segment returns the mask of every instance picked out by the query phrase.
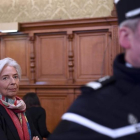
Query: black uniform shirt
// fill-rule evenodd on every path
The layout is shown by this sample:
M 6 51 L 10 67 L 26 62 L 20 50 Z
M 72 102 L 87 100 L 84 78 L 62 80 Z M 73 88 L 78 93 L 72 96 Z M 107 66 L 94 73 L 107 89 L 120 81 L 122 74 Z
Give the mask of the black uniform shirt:
M 140 131 L 139 133 L 140 127 L 140 69 L 136 68 L 129 68 L 125 66 L 124 54 L 120 54 L 122 55 L 117 56 L 114 62 L 114 66 L 113 67 L 114 71 L 112 77 L 105 77 L 93 82 L 87 84 L 81 88 L 82 94 L 75 101 L 66 113 L 62 116 L 62 120 L 54 132 L 50 137 L 49 140 L 108 140 L 112 139 L 121 140 L 140 140 Z

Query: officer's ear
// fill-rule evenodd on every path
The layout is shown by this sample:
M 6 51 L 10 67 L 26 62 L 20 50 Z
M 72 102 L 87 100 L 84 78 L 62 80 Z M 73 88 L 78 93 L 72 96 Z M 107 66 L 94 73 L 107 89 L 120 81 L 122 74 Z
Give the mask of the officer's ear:
M 131 42 L 132 30 L 130 28 L 124 27 L 122 27 L 120 28 L 118 34 L 119 32 L 119 42 L 121 46 L 125 49 L 129 49 L 131 46 Z

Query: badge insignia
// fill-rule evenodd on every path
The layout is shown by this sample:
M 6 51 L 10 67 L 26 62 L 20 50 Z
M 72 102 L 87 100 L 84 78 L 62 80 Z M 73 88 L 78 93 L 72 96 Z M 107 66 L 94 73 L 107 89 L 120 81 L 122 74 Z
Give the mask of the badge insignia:
M 138 119 L 132 114 L 129 114 L 128 117 L 128 121 L 132 126 L 133 124 L 137 132 L 140 132 L 140 123 L 138 123 Z
M 129 124 L 137 124 L 138 123 L 138 119 L 132 114 L 129 114 L 128 116 L 128 120 Z

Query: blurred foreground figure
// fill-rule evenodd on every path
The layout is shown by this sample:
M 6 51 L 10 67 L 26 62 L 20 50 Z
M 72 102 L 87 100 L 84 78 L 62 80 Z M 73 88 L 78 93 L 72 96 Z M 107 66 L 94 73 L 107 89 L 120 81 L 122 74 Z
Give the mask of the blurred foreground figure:
M 120 140 L 140 140 L 140 0 L 115 0 L 116 7 L 118 15 L 119 27 L 119 42 L 121 46 L 125 49 L 125 54 L 121 54 L 116 57 L 114 61 L 113 70 L 113 76 L 109 77 L 109 76 L 104 77 L 96 81 L 88 83 L 85 86 L 81 87 L 82 93 L 72 105 L 66 113 L 62 116 L 62 120 L 48 140 L 109 140 L 113 139 Z

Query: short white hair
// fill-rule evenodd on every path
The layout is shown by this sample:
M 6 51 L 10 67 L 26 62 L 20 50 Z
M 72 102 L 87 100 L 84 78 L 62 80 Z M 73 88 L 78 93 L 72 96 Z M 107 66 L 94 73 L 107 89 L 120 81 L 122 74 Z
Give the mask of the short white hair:
M 126 27 L 130 28 L 131 29 L 135 32 L 137 29 L 138 25 L 140 21 L 140 18 L 136 18 L 134 19 L 130 19 L 126 20 L 119 25 L 119 28 Z
M 1 59 L 0 62 L 0 73 L 1 73 L 4 67 L 7 66 L 13 66 L 16 70 L 20 80 L 21 78 L 21 67 L 20 66 L 14 59 L 7 57 L 8 58 Z

